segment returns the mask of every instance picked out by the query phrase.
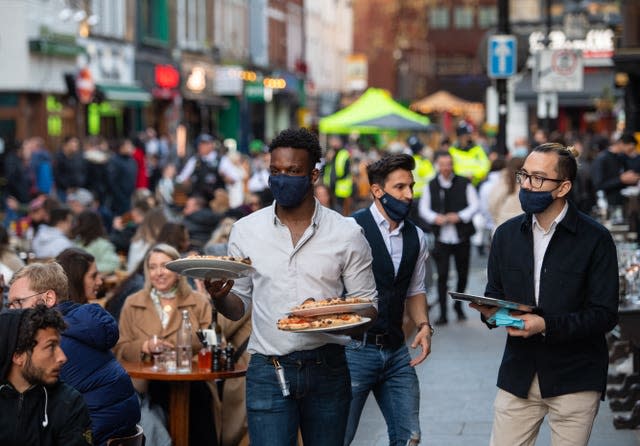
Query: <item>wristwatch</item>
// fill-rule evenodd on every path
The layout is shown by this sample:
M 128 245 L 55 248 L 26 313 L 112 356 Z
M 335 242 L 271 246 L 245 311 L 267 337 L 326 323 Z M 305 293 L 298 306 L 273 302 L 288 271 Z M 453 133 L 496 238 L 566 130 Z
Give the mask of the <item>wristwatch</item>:
M 420 330 L 425 326 L 428 326 L 430 330 L 430 334 L 433 335 L 435 331 L 432 325 L 428 322 L 422 322 L 417 326 L 419 331 Z

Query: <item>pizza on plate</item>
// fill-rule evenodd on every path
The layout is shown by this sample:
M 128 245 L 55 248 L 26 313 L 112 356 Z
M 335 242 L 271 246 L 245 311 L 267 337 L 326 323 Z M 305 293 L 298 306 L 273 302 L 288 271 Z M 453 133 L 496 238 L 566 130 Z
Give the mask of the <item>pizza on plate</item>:
M 371 300 L 366 298 L 356 297 L 341 298 L 339 297 L 333 297 L 319 300 L 317 300 L 314 298 L 309 298 L 305 300 L 300 304 L 292 308 L 293 311 L 299 310 L 316 308 L 325 307 L 333 305 L 355 304 L 362 303 L 371 303 Z
M 357 323 L 361 321 L 361 317 L 357 314 L 353 313 L 343 313 L 339 314 L 332 314 L 309 317 L 303 317 L 290 315 L 285 318 L 279 319 L 276 326 L 281 330 L 299 330 L 323 328 L 329 328 L 343 325 L 347 325 Z
M 230 261 L 242 263 L 249 265 L 253 264 L 252 263 L 249 257 L 244 258 L 229 256 L 223 256 L 201 255 L 194 256 L 190 256 L 186 258 L 191 259 L 198 259 L 215 260 Z

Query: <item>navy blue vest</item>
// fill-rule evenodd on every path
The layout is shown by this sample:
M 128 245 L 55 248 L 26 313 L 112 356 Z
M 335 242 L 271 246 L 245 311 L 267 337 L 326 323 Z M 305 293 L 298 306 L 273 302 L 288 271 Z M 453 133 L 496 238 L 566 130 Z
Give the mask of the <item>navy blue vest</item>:
M 420 247 L 417 229 L 413 223 L 406 219 L 402 230 L 403 244 L 402 256 L 397 275 L 395 273 L 391 257 L 387 249 L 379 229 L 369 209 L 363 209 L 353 214 L 353 218 L 364 229 L 364 233 L 371 247 L 373 258 L 373 271 L 375 278 L 378 295 L 378 318 L 368 332 L 370 334 L 388 334 L 392 344 L 400 345 L 404 340 L 402 326 L 405 302 L 411 279 L 418 259 Z

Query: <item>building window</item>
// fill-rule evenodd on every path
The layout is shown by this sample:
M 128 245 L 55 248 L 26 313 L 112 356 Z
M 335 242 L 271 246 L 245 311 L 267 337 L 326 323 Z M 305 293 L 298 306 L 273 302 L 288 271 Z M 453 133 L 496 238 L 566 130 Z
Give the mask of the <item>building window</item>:
M 429 16 L 429 24 L 431 29 L 448 29 L 450 26 L 449 13 L 449 9 L 446 7 L 433 7 Z
M 138 0 L 138 30 L 138 34 L 141 42 L 147 44 L 161 46 L 167 46 L 169 37 L 168 10 L 168 0 Z
M 461 7 L 456 7 L 454 13 L 454 27 L 461 29 L 469 29 L 473 27 L 473 7 L 463 6 Z
M 176 19 L 177 27 L 177 37 L 178 45 L 183 48 L 194 49 L 200 49 L 204 48 L 206 39 L 206 21 L 207 15 L 206 4 L 206 0 L 177 0 L 177 15 Z
M 302 31 L 303 23 L 303 12 L 302 7 L 290 3 L 288 7 L 287 34 L 287 68 L 292 71 L 295 70 L 296 61 L 301 59 L 303 51 L 303 35 Z
M 91 33 L 97 35 L 112 37 L 124 40 L 125 36 L 126 19 L 125 0 L 91 0 L 90 7 L 90 14 L 96 16 L 98 22 L 91 27 Z
M 234 59 L 242 59 L 248 56 L 249 35 L 248 30 L 248 7 L 247 0 L 214 0 L 214 42 L 215 46 L 221 49 L 224 56 Z
M 497 23 L 497 10 L 495 6 L 480 6 L 478 12 L 478 26 L 481 28 L 489 28 L 495 26 Z

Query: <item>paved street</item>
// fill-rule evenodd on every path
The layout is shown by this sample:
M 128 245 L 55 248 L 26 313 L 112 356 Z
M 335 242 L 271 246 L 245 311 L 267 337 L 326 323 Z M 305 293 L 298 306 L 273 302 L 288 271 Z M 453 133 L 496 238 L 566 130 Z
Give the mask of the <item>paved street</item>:
M 474 316 L 464 323 L 450 322 L 448 326 L 439 327 L 434 339 L 433 350 L 426 362 L 417 368 L 421 386 L 421 402 L 420 415 L 423 434 L 422 445 L 453 446 L 483 446 L 488 444 L 492 421 L 492 405 L 496 390 L 495 382 L 504 344 L 504 330 L 490 331 Z M 631 446 L 640 444 L 640 430 L 616 430 L 612 424 L 613 415 L 606 402 L 600 405 L 600 411 L 591 437 L 590 446 Z M 387 445 L 386 425 L 374 399 L 369 396 L 353 446 L 380 446 Z M 476 294 L 483 292 L 486 279 L 485 258 L 473 257 L 468 292 Z M 536 445 L 550 445 L 548 426 L 545 421 Z M 433 309 L 430 319 L 435 320 L 438 315 L 438 309 Z M 437 298 L 432 290 L 430 302 Z

